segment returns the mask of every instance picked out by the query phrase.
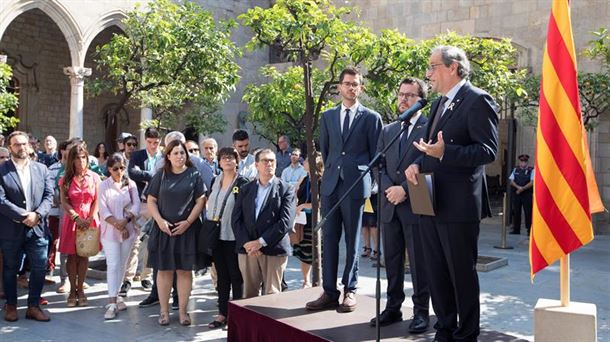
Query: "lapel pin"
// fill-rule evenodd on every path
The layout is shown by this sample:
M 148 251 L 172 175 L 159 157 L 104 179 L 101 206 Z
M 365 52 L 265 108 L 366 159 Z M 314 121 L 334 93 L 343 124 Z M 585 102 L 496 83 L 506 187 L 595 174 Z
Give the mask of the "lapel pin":
M 448 106 L 448 110 L 453 111 L 455 104 L 455 102 L 453 102 Z

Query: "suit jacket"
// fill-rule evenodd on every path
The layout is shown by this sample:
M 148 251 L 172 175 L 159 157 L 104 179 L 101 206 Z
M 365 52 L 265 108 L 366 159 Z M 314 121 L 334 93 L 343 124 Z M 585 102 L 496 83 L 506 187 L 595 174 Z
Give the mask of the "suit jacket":
M 139 196 L 142 196 L 142 193 L 147 183 L 151 181 L 154 174 L 154 168 L 150 171 L 146 171 L 146 166 L 145 164 L 148 158 L 148 155 L 146 149 L 144 149 L 133 152 L 129 161 L 128 170 L 128 174 L 131 179 L 135 182 L 138 189 Z M 162 157 L 159 152 L 157 158 Z
M 340 116 L 341 104 L 322 113 L 320 121 L 320 148 L 324 162 L 325 168 L 321 183 L 321 195 L 328 196 L 334 192 L 342 172 L 345 181 L 351 184 L 362 172 L 375 155 L 377 142 L 380 133 L 383 126 L 381 118 L 379 114 L 359 104 L 350 128 L 347 139 L 343 141 L 341 129 Z M 349 195 L 354 199 L 361 199 L 370 197 L 371 189 L 371 177 L 368 173 Z
M 23 232 L 30 228 L 22 223 L 26 216 L 26 201 L 25 196 L 18 173 L 11 159 L 0 165 L 0 239 L 15 240 L 22 236 Z M 30 161 L 32 207 L 32 211 L 38 213 L 41 217 L 40 222 L 32 228 L 37 236 L 41 237 L 45 237 L 49 235 L 46 219 L 53 202 L 53 182 L 45 165 L 34 161 Z
M 440 222 L 479 222 L 481 218 L 491 216 L 491 211 L 488 199 L 484 165 L 494 161 L 497 155 L 498 141 L 497 125 L 498 120 L 496 103 L 488 93 L 466 82 L 459 90 L 441 118 L 432 136 L 433 142 L 437 141 L 437 132 L 442 131 L 445 144 L 445 150 L 442 160 L 429 156 L 423 155 L 415 162 L 420 165 L 420 172 L 434 172 L 436 208 L 436 219 Z M 440 99 L 433 103 L 431 110 L 432 115 L 428 122 L 426 136 L 429 136 L 430 125 L 434 118 Z
M 428 120 L 422 114 L 413 126 L 411 133 L 408 137 L 406 153 L 400 155 L 399 150 L 399 142 L 400 138 L 389 148 L 385 155 L 386 166 L 385 171 L 381 177 L 381 182 L 379 190 L 382 205 L 381 210 L 381 215 L 382 222 L 387 223 L 391 221 L 395 212 L 400 215 L 404 215 L 416 225 L 419 216 L 412 213 L 411 206 L 408 198 L 403 202 L 396 206 L 388 201 L 384 193 L 390 186 L 401 185 L 408 195 L 408 187 L 406 178 L 404 172 L 408 166 L 412 164 L 422 153 L 411 144 L 426 135 L 426 124 Z M 384 127 L 378 141 L 377 147 L 377 151 L 381 152 L 395 135 L 401 130 L 401 122 L 395 122 Z
M 260 249 L 263 254 L 271 256 L 285 256 L 290 254 L 292 250 L 290 244 L 288 234 L 294 221 L 296 206 L 295 194 L 292 186 L 278 178 L 274 177 L 267 197 L 260 210 L 258 219 L 255 215 L 256 207 L 255 203 L 258 187 L 258 179 L 252 180 L 241 187 L 232 214 L 232 227 L 236 241 L 236 252 L 245 253 L 243 246 L 246 242 L 262 237 L 268 245 Z

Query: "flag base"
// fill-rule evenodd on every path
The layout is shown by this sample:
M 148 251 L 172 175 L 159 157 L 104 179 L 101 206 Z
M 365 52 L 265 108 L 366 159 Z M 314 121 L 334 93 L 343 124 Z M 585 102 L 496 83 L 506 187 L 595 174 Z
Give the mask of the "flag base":
M 534 335 L 535 341 L 546 342 L 568 341 L 593 342 L 597 342 L 596 305 L 591 303 L 570 302 L 568 306 L 562 308 L 560 300 L 555 300 L 540 298 L 535 306 L 534 317 Z

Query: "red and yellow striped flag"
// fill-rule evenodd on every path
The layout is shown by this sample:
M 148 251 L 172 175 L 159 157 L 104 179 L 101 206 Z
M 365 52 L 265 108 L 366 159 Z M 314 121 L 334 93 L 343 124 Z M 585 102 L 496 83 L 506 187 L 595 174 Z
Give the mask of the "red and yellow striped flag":
M 532 279 L 536 273 L 567 254 L 590 242 L 593 238 L 591 214 L 604 209 L 599 194 L 591 165 L 586 136 L 582 121 L 578 89 L 576 58 L 571 27 L 569 4 L 567 0 L 555 0 L 552 4 L 552 9 L 549 21 L 542 70 L 536 144 L 533 215 L 530 243 L 530 262 Z

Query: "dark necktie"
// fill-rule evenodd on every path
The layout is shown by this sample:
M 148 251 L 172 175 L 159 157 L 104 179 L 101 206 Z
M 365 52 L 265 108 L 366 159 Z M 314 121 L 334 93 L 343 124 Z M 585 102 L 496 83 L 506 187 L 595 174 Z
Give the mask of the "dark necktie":
M 409 127 L 410 123 L 406 122 L 403 122 L 402 125 L 406 127 L 401 135 L 400 141 L 399 144 L 399 155 L 401 156 L 406 152 L 407 146 L 407 142 L 409 134 Z
M 444 109 L 444 105 L 448 98 L 444 96 L 442 96 L 442 97 L 436 111 L 429 133 L 428 140 L 432 140 L 434 136 L 436 127 L 442 115 Z
M 348 133 L 349 133 L 350 113 L 350 109 L 346 109 L 345 111 L 345 115 L 343 123 L 342 136 L 342 137 L 344 143 L 347 139 Z

